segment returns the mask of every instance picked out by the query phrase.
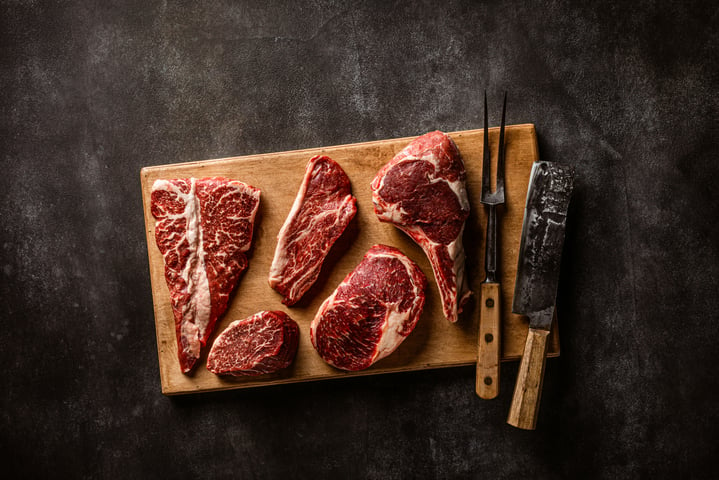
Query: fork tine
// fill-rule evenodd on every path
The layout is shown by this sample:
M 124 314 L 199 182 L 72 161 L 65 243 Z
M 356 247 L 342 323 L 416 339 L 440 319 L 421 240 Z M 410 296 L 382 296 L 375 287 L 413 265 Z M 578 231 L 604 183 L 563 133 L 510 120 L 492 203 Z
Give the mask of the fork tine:
M 505 90 L 504 97 L 499 139 L 498 159 L 497 168 L 497 176 L 496 185 L 498 194 L 501 195 L 502 201 L 504 201 L 504 184 L 505 144 L 504 140 L 505 128 L 505 119 L 506 109 L 507 93 Z
M 482 178 L 482 198 L 484 201 L 491 192 L 491 188 L 490 179 L 491 175 L 490 168 L 490 158 L 491 158 L 489 146 L 488 119 L 487 98 L 486 89 L 484 92 L 484 135 L 483 155 Z

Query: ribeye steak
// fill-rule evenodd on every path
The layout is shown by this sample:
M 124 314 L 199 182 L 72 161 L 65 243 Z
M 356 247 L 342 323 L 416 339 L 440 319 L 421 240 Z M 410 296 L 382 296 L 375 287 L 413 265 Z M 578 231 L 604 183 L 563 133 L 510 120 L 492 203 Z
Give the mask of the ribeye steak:
M 165 275 L 170 294 L 178 345 L 178 356 L 183 373 L 190 373 L 200 356 L 200 350 L 206 343 L 218 318 L 227 310 L 229 296 L 238 283 L 240 275 L 247 267 L 246 253 L 251 244 L 255 217 L 259 205 L 260 190 L 239 181 L 222 178 L 155 180 L 151 195 L 151 211 L 156 220 L 155 229 L 156 242 L 165 262 Z
M 311 342 L 322 358 L 329 364 L 340 369 L 355 371 L 364 369 L 393 352 L 415 327 L 423 309 L 425 297 L 426 277 L 417 265 L 396 248 L 383 245 L 374 245 L 367 253 L 362 260 L 320 307 L 311 325 L 310 332 Z
M 212 373 L 239 376 L 272 373 L 289 366 L 295 358 L 299 342 L 299 327 L 295 321 L 282 311 L 261 311 L 245 319 L 232 322 L 217 338 L 213 344 L 208 357 L 207 369 Z
M 305 176 L 290 212 L 278 235 L 278 241 L 269 275 L 269 285 L 284 296 L 283 303 L 290 306 L 296 303 L 314 283 L 318 277 L 323 262 L 333 244 L 340 236 L 356 213 L 356 199 L 352 196 L 349 178 L 338 164 L 327 156 L 314 156 L 307 164 Z
M 413 141 L 380 170 L 371 184 L 375 212 L 381 221 L 392 223 L 409 235 L 424 251 L 431 263 L 439 291 L 445 316 L 451 322 L 456 322 L 463 304 L 471 293 L 465 284 L 464 270 L 465 256 L 462 240 L 465 222 L 469 214 L 469 203 L 465 185 L 466 173 L 459 151 L 451 138 L 442 132 L 434 131 L 419 137 Z

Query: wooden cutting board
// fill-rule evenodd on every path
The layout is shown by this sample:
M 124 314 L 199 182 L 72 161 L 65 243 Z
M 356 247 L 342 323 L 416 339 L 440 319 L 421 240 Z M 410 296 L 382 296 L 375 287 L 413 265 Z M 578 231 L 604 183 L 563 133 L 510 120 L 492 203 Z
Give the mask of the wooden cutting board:
M 471 300 L 455 325 L 444 319 L 431 267 L 421 249 L 392 225 L 380 223 L 374 215 L 369 186 L 377 171 L 415 137 L 345 145 L 142 168 L 141 177 L 162 392 L 169 395 L 287 383 L 475 364 L 477 356 L 478 311 L 475 301 Z M 262 190 L 261 199 L 249 263 L 225 315 L 220 318 L 194 373 L 186 376 L 179 368 L 174 322 L 164 271 L 163 259 L 154 240 L 154 220 L 150 211 L 150 190 L 155 179 L 163 179 L 220 176 L 241 180 Z M 309 340 L 309 326 L 319 306 L 361 259 L 370 247 L 378 243 L 396 246 L 419 264 L 429 280 L 425 308 L 416 328 L 394 353 L 362 372 L 345 372 L 330 367 L 316 353 Z M 302 180 L 307 161 L 316 154 L 328 155 L 343 167 L 350 179 L 358 204 L 358 214 L 329 254 L 316 284 L 295 307 L 288 308 L 281 304 L 281 296 L 268 286 L 268 275 L 276 244 L 276 236 L 290 209 Z M 261 310 L 285 310 L 300 326 L 300 343 L 295 363 L 285 371 L 259 377 L 223 378 L 210 373 L 205 366 L 210 344 L 228 324 Z M 500 264 L 503 319 L 503 361 L 521 358 L 527 330 L 526 318 L 510 313 L 526 193 L 532 163 L 539 158 L 534 125 L 509 125 L 506 129 L 506 207 L 500 214 Z M 466 227 L 464 240 L 467 256 L 467 272 L 472 290 L 476 292 L 484 276 L 483 266 L 486 218 L 485 209 L 480 203 L 483 138 L 482 129 L 450 133 L 462 154 L 467 172 L 467 188 L 472 208 Z M 557 356 L 559 352 L 557 329 L 553 329 L 548 355 Z M 490 129 L 490 143 L 495 163 L 499 129 Z

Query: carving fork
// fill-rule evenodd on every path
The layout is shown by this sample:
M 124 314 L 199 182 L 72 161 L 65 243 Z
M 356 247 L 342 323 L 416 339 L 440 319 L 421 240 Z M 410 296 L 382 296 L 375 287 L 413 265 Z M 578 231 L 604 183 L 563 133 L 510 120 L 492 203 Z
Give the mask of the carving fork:
M 499 394 L 499 380 L 501 337 L 500 283 L 498 275 L 498 256 L 497 233 L 499 222 L 497 216 L 497 206 L 505 203 L 504 174 L 505 152 L 504 140 L 506 101 L 507 96 L 505 91 L 500 129 L 495 191 L 491 192 L 491 156 L 489 146 L 487 103 L 486 90 L 484 96 L 484 136 L 481 203 L 487 206 L 487 221 L 485 255 L 485 269 L 486 277 L 480 288 L 480 313 L 476 383 L 476 394 L 483 399 L 493 399 Z

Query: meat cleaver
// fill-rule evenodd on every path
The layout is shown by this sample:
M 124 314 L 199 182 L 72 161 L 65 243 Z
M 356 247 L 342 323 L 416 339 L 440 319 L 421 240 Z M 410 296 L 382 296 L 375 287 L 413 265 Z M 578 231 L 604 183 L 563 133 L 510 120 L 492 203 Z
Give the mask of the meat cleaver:
M 511 425 L 523 429 L 531 430 L 535 429 L 541 393 L 545 364 L 547 341 L 553 321 L 568 207 L 573 187 L 574 172 L 570 167 L 551 162 L 540 161 L 533 165 L 530 177 L 524 216 L 512 310 L 516 314 L 526 315 L 529 319 L 529 329 L 507 421 Z

